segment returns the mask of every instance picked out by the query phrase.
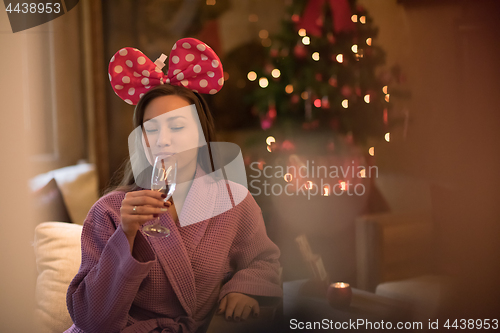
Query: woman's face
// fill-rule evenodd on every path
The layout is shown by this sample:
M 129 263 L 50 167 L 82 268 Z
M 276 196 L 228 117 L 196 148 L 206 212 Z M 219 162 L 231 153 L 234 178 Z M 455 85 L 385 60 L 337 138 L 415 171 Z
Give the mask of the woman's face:
M 145 110 L 143 121 L 143 142 L 149 149 L 151 154 L 145 153 L 150 163 L 153 164 L 154 160 L 150 160 L 151 155 L 153 159 L 158 156 L 165 157 L 176 154 L 179 170 L 196 161 L 198 147 L 205 145 L 206 143 L 195 106 L 183 98 L 175 95 L 169 95 L 156 98 L 149 103 Z

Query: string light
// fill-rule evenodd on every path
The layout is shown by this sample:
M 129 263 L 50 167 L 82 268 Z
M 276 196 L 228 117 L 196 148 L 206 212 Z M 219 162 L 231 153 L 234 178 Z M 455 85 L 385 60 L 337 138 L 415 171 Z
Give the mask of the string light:
M 336 61 L 340 63 L 343 63 L 343 56 L 342 54 L 338 54 L 336 57 Z
M 388 102 L 389 102 L 390 96 L 390 94 L 386 94 L 385 97 L 385 101 Z
M 347 186 L 346 187 L 346 182 L 344 181 L 339 181 L 340 187 L 341 190 L 344 191 L 346 190 Z
M 345 108 L 348 108 L 348 100 L 346 99 L 345 98 L 342 102 L 342 106 Z
M 370 95 L 368 94 L 364 96 L 364 100 L 366 103 L 370 103 Z
M 366 178 L 366 169 L 361 169 L 363 170 L 360 170 L 359 174 L 360 178 Z
M 388 86 L 384 86 L 382 89 L 382 90 L 384 94 L 388 94 Z
M 309 95 L 307 91 L 303 91 L 305 92 L 302 92 L 301 96 L 303 100 L 307 100 L 309 97 Z
M 216 4 L 216 0 L 206 0 L 206 5 L 215 5 Z
M 281 77 L 280 76 L 281 73 L 279 69 L 273 69 L 271 73 L 271 75 L 275 78 Z
M 254 71 L 250 71 L 247 76 L 248 80 L 251 81 L 255 81 L 257 79 L 257 75 Z
M 272 136 L 270 136 L 266 138 L 266 143 L 267 145 L 271 145 L 271 144 L 276 142 L 275 138 Z
M 366 44 L 369 46 L 373 45 L 372 44 L 372 38 L 367 38 L 366 40 Z
M 257 22 L 258 20 L 258 16 L 255 14 L 250 14 L 248 19 L 249 19 L 250 22 Z
M 369 150 L 369 155 L 374 156 L 374 147 L 370 147 Z
M 314 101 L 314 105 L 316 108 L 320 108 L 321 106 L 321 100 L 319 99 L 315 99 Z
M 330 190 L 329 185 L 324 185 L 323 190 L 323 196 L 329 196 L 330 192 L 329 194 Z
M 385 140 L 388 142 L 390 142 L 390 134 L 388 131 L 385 135 Z
M 310 43 L 310 38 L 308 36 L 304 36 L 302 39 L 302 43 L 305 45 L 309 45 Z
M 358 44 L 357 46 L 356 44 L 352 46 L 351 49 L 353 53 L 357 53 L 358 51 Z
M 320 59 L 319 52 L 314 52 L 312 55 L 312 59 L 316 61 L 320 61 L 318 60 Z
M 366 22 L 366 17 L 365 16 L 361 16 L 359 20 L 362 24 L 365 24 Z
M 264 77 L 259 79 L 259 83 L 260 87 L 265 88 L 267 87 L 269 83 L 267 78 Z
M 269 36 L 269 32 L 267 30 L 263 29 L 264 30 L 260 30 L 259 33 L 259 37 L 262 39 L 267 39 Z
M 312 189 L 313 185 L 313 182 L 311 181 L 307 181 L 305 184 L 305 188 L 308 190 Z
M 298 31 L 299 36 L 303 37 L 306 36 L 306 29 L 302 28 Z
M 357 22 L 358 20 L 358 16 L 356 15 L 352 15 L 351 18 L 352 22 Z
M 293 174 L 287 173 L 284 175 L 284 180 L 287 182 L 291 182 L 293 178 L 292 175 Z
M 268 152 L 272 152 L 271 146 L 267 146 L 267 150 Z
M 292 84 L 288 84 L 285 88 L 286 93 L 290 94 L 292 93 L 294 89 L 293 90 L 293 86 Z
M 263 39 L 261 42 L 262 46 L 266 47 L 270 47 L 272 44 L 271 39 L 269 38 L 265 38 L 267 39 Z

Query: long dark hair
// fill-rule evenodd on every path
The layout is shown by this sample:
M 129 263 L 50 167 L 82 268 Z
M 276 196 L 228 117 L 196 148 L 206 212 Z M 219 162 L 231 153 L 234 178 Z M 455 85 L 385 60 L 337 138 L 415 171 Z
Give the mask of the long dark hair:
M 207 174 L 213 171 L 213 162 L 209 163 L 208 161 L 212 161 L 212 157 L 210 149 L 210 142 L 216 141 L 216 137 L 214 121 L 207 104 L 203 97 L 199 94 L 182 86 L 176 86 L 165 84 L 154 88 L 145 93 L 136 106 L 133 117 L 133 124 L 135 128 L 143 125 L 144 115 L 146 108 L 153 99 L 164 96 L 175 95 L 185 99 L 190 103 L 195 105 L 200 122 L 201 127 L 207 143 L 207 147 L 199 148 L 198 153 L 198 163 Z M 140 188 L 135 181 L 130 159 L 127 159 L 113 177 L 111 186 L 106 189 L 105 194 L 114 190 L 128 192 L 136 190 Z M 121 176 L 121 181 L 116 185 L 112 184 Z

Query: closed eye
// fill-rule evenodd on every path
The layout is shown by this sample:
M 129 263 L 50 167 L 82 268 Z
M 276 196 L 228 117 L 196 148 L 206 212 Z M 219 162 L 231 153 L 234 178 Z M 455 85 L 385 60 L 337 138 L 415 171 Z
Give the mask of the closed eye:
M 172 127 L 171 130 L 177 131 L 182 129 L 185 127 Z

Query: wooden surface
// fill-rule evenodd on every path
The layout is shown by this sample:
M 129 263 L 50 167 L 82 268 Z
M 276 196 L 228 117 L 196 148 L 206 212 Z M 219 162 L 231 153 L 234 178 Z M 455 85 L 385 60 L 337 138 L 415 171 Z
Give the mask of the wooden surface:
M 284 312 L 284 317 L 288 319 L 293 318 L 310 321 L 327 319 L 335 321 L 346 321 L 359 319 L 363 319 L 373 321 L 392 321 L 403 320 L 409 316 L 410 310 L 405 304 L 390 298 L 384 297 L 368 292 L 353 288 L 350 307 L 341 310 L 332 308 L 329 304 L 325 296 L 313 296 L 306 294 L 300 292 L 302 287 L 307 280 L 297 280 L 293 281 L 285 282 L 283 286 L 284 294 L 283 304 Z

